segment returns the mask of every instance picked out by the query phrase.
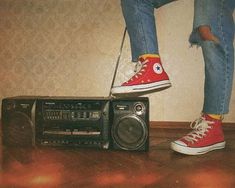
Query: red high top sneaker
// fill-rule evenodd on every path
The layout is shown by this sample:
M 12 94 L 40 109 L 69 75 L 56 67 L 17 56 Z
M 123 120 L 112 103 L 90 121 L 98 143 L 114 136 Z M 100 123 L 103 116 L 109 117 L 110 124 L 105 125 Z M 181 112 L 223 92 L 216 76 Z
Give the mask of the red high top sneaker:
M 190 133 L 183 137 L 171 143 L 171 147 L 174 151 L 185 154 L 192 155 L 198 155 L 206 153 L 213 150 L 220 149 L 224 148 L 225 146 L 224 135 L 222 129 L 221 120 L 218 120 L 214 119 L 207 115 L 204 115 L 190 124 L 191 128 L 194 130 L 190 132 Z
M 139 92 L 147 91 L 157 89 L 163 88 L 171 86 L 168 75 L 167 74 L 164 70 L 163 68 L 159 57 L 148 57 L 146 58 L 140 58 L 139 60 L 141 64 L 141 69 L 130 79 L 126 82 L 125 82 L 120 86 L 113 87 L 111 91 L 113 95 L 114 94 L 128 93 Z

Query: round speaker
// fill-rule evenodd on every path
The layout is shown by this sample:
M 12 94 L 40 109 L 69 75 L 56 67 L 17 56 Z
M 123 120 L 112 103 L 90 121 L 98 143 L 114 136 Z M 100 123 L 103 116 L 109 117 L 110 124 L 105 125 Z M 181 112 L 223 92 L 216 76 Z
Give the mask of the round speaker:
M 148 131 L 146 123 L 139 117 L 133 114 L 134 115 L 127 115 L 117 119 L 112 128 L 112 135 L 114 143 L 120 148 L 126 150 L 137 150 L 144 145 L 148 136 Z
M 30 118 L 25 114 L 21 112 L 14 112 L 10 114 L 9 115 L 7 119 L 4 134 L 4 140 L 7 145 L 16 146 L 32 146 L 33 140 L 34 139 L 33 132 L 33 124 Z

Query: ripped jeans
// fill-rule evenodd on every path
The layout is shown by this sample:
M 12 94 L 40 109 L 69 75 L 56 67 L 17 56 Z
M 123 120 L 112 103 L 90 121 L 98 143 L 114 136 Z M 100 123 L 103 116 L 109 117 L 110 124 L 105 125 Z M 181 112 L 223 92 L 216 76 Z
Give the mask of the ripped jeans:
M 234 49 L 233 45 L 234 35 L 234 26 L 233 13 L 235 5 L 235 0 L 194 0 L 194 15 L 193 30 L 190 36 L 189 40 L 192 45 L 197 45 L 201 47 L 205 64 L 204 102 L 202 113 L 219 114 L 225 114 L 229 112 L 229 105 L 231 97 L 233 83 L 234 63 Z M 130 39 L 132 57 L 132 61 L 137 61 L 139 56 L 146 54 L 159 54 L 155 19 L 154 14 L 154 9 L 171 2 L 175 0 L 121 0 L 121 4 L 124 18 L 126 23 L 127 29 Z M 203 40 L 198 30 L 199 26 L 209 26 L 213 34 L 219 41 Z

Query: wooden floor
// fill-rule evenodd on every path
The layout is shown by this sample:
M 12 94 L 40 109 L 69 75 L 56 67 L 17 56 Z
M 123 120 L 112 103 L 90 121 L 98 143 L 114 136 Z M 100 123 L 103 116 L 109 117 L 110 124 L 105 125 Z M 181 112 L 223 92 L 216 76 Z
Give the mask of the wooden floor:
M 1 164 L 0 169 L 0 187 L 8 188 L 55 188 L 68 188 L 73 187 L 77 188 L 84 187 L 94 188 L 99 187 L 115 187 L 120 188 L 124 187 L 131 188 L 145 187 L 162 188 L 185 188 L 235 188 L 235 126 L 226 126 L 224 127 L 227 144 L 225 149 L 211 152 L 201 156 L 187 156 L 176 153 L 170 150 L 169 146 L 170 142 L 188 132 L 188 130 L 180 126 L 175 128 L 153 124 L 150 133 L 150 152 L 142 152 L 109 151 L 89 149 L 76 149 L 40 148 L 32 150 L 19 148 L 15 149 L 7 149 L 1 146 L 0 160 Z

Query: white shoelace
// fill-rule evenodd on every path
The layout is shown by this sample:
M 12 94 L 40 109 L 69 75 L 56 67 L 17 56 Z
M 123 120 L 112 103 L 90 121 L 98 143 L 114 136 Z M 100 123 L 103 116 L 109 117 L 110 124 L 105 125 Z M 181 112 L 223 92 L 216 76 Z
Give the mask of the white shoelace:
M 136 73 L 140 71 L 142 67 L 142 64 L 139 60 L 135 65 L 134 72 Z
M 143 74 L 144 71 L 145 73 L 145 69 L 147 66 L 148 61 L 146 58 L 146 60 L 142 62 L 138 61 L 135 66 L 134 72 L 136 72 L 136 74 L 128 81 L 127 80 L 127 84 L 128 82 L 133 80 L 135 78 L 137 78 Z
M 142 62 L 138 61 L 135 66 L 134 73 L 135 71 L 138 75 L 139 71 L 140 73 L 142 69 L 144 67 L 146 67 L 146 63 L 148 63 L 148 59 L 146 59 L 146 60 Z
M 207 131 L 209 130 L 207 129 L 211 129 L 211 128 L 210 124 L 214 124 L 213 123 L 212 121 L 207 121 L 204 117 L 200 117 L 200 118 L 191 123 L 190 126 L 193 130 L 193 131 L 188 134 L 184 137 L 184 139 L 192 143 L 199 141 L 197 140 L 205 136 Z

